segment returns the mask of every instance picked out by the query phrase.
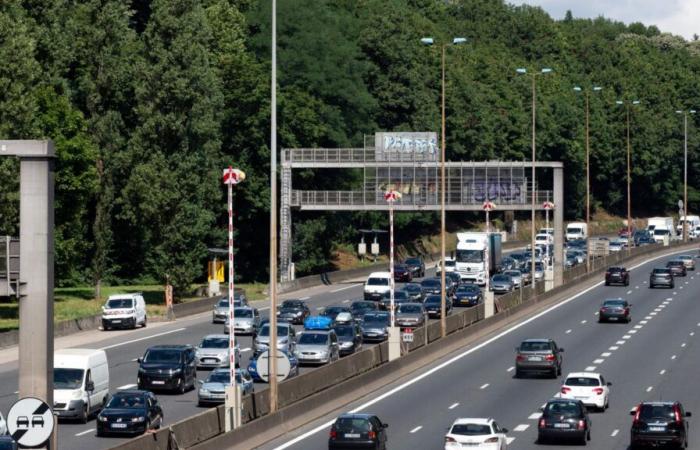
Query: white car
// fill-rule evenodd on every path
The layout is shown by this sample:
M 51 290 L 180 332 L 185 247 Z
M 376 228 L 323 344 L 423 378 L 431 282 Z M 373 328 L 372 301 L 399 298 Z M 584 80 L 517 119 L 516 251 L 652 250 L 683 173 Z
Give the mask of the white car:
M 479 418 L 459 418 L 453 423 L 445 437 L 445 441 L 444 450 L 454 450 L 466 448 L 477 450 L 507 450 L 507 438 L 506 434 L 508 430 L 500 427 L 493 419 Z
M 577 372 L 568 374 L 561 388 L 560 397 L 566 399 L 573 399 L 580 400 L 588 407 L 594 407 L 603 412 L 608 407 L 611 383 L 605 381 L 604 377 L 599 373 L 585 372 Z
M 5 420 L 1 412 L 0 413 L 0 435 L 4 435 L 7 434 L 7 425 Z
M 388 296 L 391 284 L 391 274 L 388 272 L 374 272 L 369 275 L 364 286 L 364 300 L 370 300 L 379 301 Z

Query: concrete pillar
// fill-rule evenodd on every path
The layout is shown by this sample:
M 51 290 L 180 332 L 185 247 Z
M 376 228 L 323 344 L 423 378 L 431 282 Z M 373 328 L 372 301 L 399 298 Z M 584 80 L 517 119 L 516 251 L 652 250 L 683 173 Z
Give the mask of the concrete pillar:
M 19 398 L 34 396 L 53 406 L 53 343 L 54 235 L 54 176 L 53 159 L 49 157 L 21 157 L 20 162 L 20 280 L 23 285 L 19 302 Z M 53 144 L 49 142 L 50 154 L 53 154 Z
M 484 317 L 489 318 L 495 314 L 495 296 L 493 292 L 487 289 L 484 293 L 484 307 L 485 305 L 484 313 Z
M 395 360 L 401 356 L 401 331 L 400 327 L 393 326 L 388 328 L 388 357 L 389 361 Z M 424 329 L 427 334 L 427 320 Z
M 564 206 L 563 167 L 555 167 L 553 170 L 553 201 L 555 206 L 554 211 L 554 221 L 553 225 L 554 231 L 554 287 L 559 286 L 563 284 L 564 245 L 564 222 L 563 218 Z

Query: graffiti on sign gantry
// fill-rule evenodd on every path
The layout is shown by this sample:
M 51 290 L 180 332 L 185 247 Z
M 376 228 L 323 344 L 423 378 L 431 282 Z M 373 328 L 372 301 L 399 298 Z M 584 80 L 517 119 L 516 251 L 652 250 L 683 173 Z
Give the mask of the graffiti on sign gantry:
M 477 179 L 468 183 L 465 187 L 469 192 L 471 198 L 474 203 L 482 202 L 487 200 L 505 203 L 525 203 L 526 199 L 526 184 L 524 180 L 519 181 L 511 179 L 510 180 L 488 179 Z
M 399 135 L 383 135 L 383 148 L 385 152 L 407 153 L 426 154 L 435 155 L 437 152 L 437 142 L 436 138 L 424 138 L 410 137 Z

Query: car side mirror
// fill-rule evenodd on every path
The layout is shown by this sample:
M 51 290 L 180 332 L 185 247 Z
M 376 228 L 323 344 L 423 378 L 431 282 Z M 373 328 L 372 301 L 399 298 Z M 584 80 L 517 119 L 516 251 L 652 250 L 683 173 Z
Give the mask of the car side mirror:
M 563 352 L 562 353 L 565 351 L 564 348 L 559 348 L 559 352 Z
M 94 391 L 95 389 L 95 385 L 93 381 L 90 381 L 86 383 L 86 391 Z
M 383 429 L 384 427 L 385 429 L 389 427 L 389 425 L 385 423 L 383 423 L 382 425 Z
M 634 416 L 636 413 L 636 408 L 634 408 L 630 410 L 629 413 L 630 415 Z
M 609 387 L 613 385 L 612 384 L 611 382 L 607 382 L 606 385 L 607 386 Z
M 204 381 L 199 379 L 197 381 L 198 384 L 203 385 L 204 383 Z
M 537 409 L 541 412 L 545 411 L 544 410 L 544 407 L 540 407 Z
M 687 417 L 691 417 L 692 415 L 692 413 L 688 411 L 685 413 L 686 418 Z
M 508 433 L 509 430 L 505 428 L 501 428 L 501 431 L 503 434 Z
M 143 362 L 143 358 L 139 357 L 140 358 L 137 358 L 136 362 L 140 364 L 141 363 Z

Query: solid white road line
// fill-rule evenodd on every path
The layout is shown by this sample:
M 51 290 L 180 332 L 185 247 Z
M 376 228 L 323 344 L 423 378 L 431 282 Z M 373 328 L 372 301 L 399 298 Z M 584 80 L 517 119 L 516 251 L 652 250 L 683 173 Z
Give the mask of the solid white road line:
M 530 425 L 528 424 L 518 424 L 513 430 L 513 431 L 518 432 L 522 432 L 528 429 Z
M 343 287 L 338 289 L 332 290 L 329 292 L 334 293 L 339 292 L 345 290 L 353 288 L 362 285 L 360 284 L 354 284 L 352 285 Z
M 460 403 L 455 403 L 451 405 L 448 409 L 450 409 L 450 410 L 455 408 L 460 405 L 458 404 Z
M 489 385 L 489 383 L 486 383 L 479 388 L 482 390 L 486 389 Z
M 422 429 L 422 426 L 418 426 L 416 427 L 409 432 L 411 433 L 415 433 L 421 429 Z
M 128 385 L 124 385 L 117 388 L 117 390 L 126 390 L 131 389 L 137 386 L 136 384 L 126 384 Z
M 611 437 L 614 437 L 619 433 L 619 429 L 615 429 L 611 434 Z
M 299 300 L 307 300 L 311 298 L 310 296 L 306 296 L 304 297 L 300 297 Z
M 95 429 L 89 429 L 75 434 L 75 436 L 82 436 L 92 432 L 93 434 L 95 431 Z
M 179 332 L 183 331 L 187 329 L 188 328 L 183 328 L 185 327 L 177 329 L 151 335 L 144 337 L 130 340 L 107 346 L 100 348 L 100 350 L 106 350 L 126 345 L 133 343 L 142 341 L 162 336 Z

